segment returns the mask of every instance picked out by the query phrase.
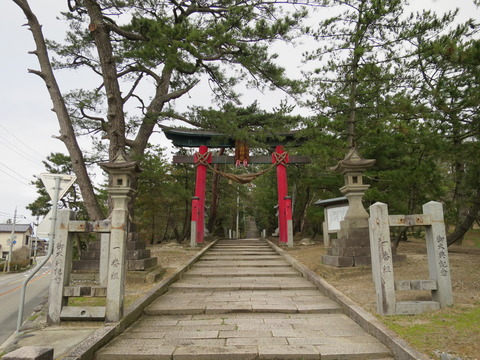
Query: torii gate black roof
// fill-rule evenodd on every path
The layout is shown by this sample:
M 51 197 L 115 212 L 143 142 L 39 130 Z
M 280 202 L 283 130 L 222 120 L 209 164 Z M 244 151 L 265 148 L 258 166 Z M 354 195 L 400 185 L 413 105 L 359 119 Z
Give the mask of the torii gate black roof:
M 196 129 L 176 128 L 160 126 L 168 139 L 171 140 L 174 146 L 183 147 L 198 147 L 202 145 L 212 148 L 235 148 L 235 139 L 225 134 L 212 131 L 202 130 Z M 265 142 L 268 146 L 286 145 L 287 144 L 295 146 L 296 145 L 294 140 L 298 141 L 298 131 L 289 131 L 291 132 L 279 133 L 275 135 L 281 139 L 275 138 L 267 138 Z

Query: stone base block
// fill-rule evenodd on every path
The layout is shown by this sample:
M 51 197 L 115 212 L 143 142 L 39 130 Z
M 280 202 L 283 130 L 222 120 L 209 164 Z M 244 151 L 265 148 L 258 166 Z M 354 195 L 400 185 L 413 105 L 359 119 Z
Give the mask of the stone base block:
M 364 238 L 353 238 L 339 237 L 336 239 L 331 239 L 331 247 L 353 247 L 357 248 L 362 247 L 369 249 L 370 247 L 369 237 Z
M 72 272 L 70 276 L 70 280 L 83 281 L 98 282 L 99 280 L 99 275 L 97 271 L 84 271 L 80 272 L 76 271 L 78 272 Z
M 413 315 L 420 314 L 424 312 L 437 310 L 440 309 L 439 303 L 434 301 L 406 301 L 402 302 L 396 302 L 396 315 Z
M 371 256 L 355 256 L 354 259 L 354 266 L 371 266 Z
M 140 236 L 139 238 L 139 233 L 134 231 L 135 232 L 130 232 L 129 231 L 128 236 L 127 238 L 129 242 L 139 242 Z
M 26 346 L 11 352 L 3 356 L 2 359 L 9 360 L 53 360 L 54 354 L 54 348 L 44 347 Z
M 371 266 L 371 256 L 344 256 L 322 255 L 321 262 L 326 265 L 338 267 L 342 267 Z
M 353 277 L 367 274 L 371 274 L 372 270 L 371 271 L 371 266 L 343 267 L 336 267 L 320 263 L 317 267 L 317 270 L 320 275 L 325 278 L 333 278 L 338 279 L 353 278 Z
M 106 297 L 106 287 L 92 286 L 69 286 L 64 288 L 64 296 L 69 297 Z
M 370 256 L 370 251 L 369 247 L 332 247 L 327 249 L 327 254 L 330 255 L 344 257 L 361 257 Z
M 96 250 L 85 250 L 83 251 L 81 256 L 82 260 L 99 260 L 100 258 L 100 251 Z
M 104 320 L 105 316 L 106 308 L 102 306 L 88 306 L 84 307 L 78 306 L 64 306 L 61 311 L 60 316 L 62 320 Z
M 323 255 L 321 259 L 323 264 L 338 267 L 353 267 L 354 265 L 354 261 L 353 257 L 344 257 L 329 255 Z
M 140 249 L 136 250 L 128 250 L 127 253 L 127 259 L 132 260 L 138 260 L 148 258 L 150 258 L 150 250 L 144 249 Z
M 402 290 L 407 290 L 405 291 L 412 290 L 437 290 L 437 282 L 434 280 L 397 280 L 399 281 L 395 281 L 395 290 L 401 291 Z
M 152 283 L 159 281 L 163 276 L 167 270 L 159 266 L 154 268 L 146 271 L 128 271 L 126 279 L 127 283 L 133 284 L 137 284 Z
M 155 257 L 151 257 L 149 258 L 142 259 L 136 260 L 128 260 L 128 270 L 131 271 L 142 271 L 147 270 L 157 265 L 157 258 Z
M 87 251 L 100 251 L 101 246 L 101 242 L 99 241 L 92 241 L 87 244 Z M 82 254 L 83 256 L 83 251 Z
M 89 271 L 94 270 L 98 271 L 100 266 L 100 261 L 98 260 L 77 260 L 72 262 L 72 270 L 84 270 Z
M 142 241 L 127 241 L 127 250 L 141 250 L 146 248 L 146 243 Z
M 407 262 L 406 261 L 407 259 L 407 255 L 403 255 L 402 253 L 402 255 L 396 254 L 397 255 L 393 255 L 392 258 L 393 263 Z

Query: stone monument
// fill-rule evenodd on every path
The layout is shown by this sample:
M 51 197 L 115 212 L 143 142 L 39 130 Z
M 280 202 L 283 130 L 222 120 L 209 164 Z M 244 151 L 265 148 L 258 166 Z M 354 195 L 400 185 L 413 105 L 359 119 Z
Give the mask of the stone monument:
M 339 161 L 333 170 L 343 175 L 345 184 L 340 190 L 344 194 L 348 201 L 348 209 L 346 214 L 344 220 L 340 222 L 340 228 L 337 239 L 332 239 L 330 245 L 327 249 L 327 255 L 322 256 L 322 264 L 338 267 L 350 267 L 370 265 L 371 261 L 369 242 L 368 214 L 363 206 L 362 201 L 365 192 L 370 186 L 363 183 L 363 172 L 375 164 L 375 159 L 364 159 L 359 153 L 357 149 L 353 146 L 343 160 Z
M 370 207 L 370 238 L 372 261 L 372 272 L 375 285 L 377 310 L 380 315 L 411 315 L 447 307 L 453 305 L 453 297 L 445 227 L 442 203 L 432 201 L 423 205 L 423 214 L 405 215 L 389 215 L 387 205 L 378 202 Z M 392 247 L 390 237 L 390 226 L 422 226 L 425 230 L 425 236 L 428 259 L 429 280 L 395 280 L 394 275 Z M 396 291 L 427 290 L 431 292 L 431 300 L 396 301 Z

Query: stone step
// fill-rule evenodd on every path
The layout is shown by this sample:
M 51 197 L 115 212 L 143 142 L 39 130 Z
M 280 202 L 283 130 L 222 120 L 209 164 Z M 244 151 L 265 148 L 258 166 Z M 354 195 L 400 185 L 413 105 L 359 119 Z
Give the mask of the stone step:
M 200 261 L 215 261 L 219 260 L 224 261 L 228 260 L 231 261 L 242 261 L 253 260 L 257 261 L 262 260 L 283 260 L 283 257 L 279 255 L 215 255 L 211 254 L 213 255 L 206 255 L 201 258 Z
M 258 249 L 271 249 L 271 247 L 267 244 L 260 244 L 252 246 L 253 245 L 243 244 L 235 244 L 237 245 L 229 244 L 220 244 L 216 243 L 212 249 L 216 248 L 219 249 L 219 248 L 226 249 L 249 249 L 253 250 Z
M 276 276 L 295 277 L 299 277 L 302 275 L 297 271 L 290 267 L 281 268 L 277 267 L 272 268 L 260 267 L 218 267 L 214 268 L 208 267 L 201 267 L 195 266 L 183 276 L 184 278 L 193 277 L 226 277 L 249 276 L 256 276 L 269 277 Z
M 178 314 L 205 314 L 251 312 L 270 313 L 274 312 L 281 313 L 343 313 L 340 306 L 316 290 L 247 290 L 225 291 L 206 291 L 179 289 L 174 288 L 158 299 L 153 302 L 144 312 L 147 315 Z
M 248 249 L 231 249 L 233 250 L 227 249 L 213 249 L 209 251 L 209 254 L 231 254 L 246 255 L 267 254 L 276 254 L 276 252 L 272 249 L 254 249 L 256 250 Z
M 247 246 L 256 247 L 263 246 L 261 247 L 268 246 L 268 244 L 264 241 L 256 240 L 248 241 L 228 240 L 220 240 L 214 245 L 217 246 Z
M 343 314 L 283 314 L 255 313 L 254 314 L 188 315 L 144 316 L 125 332 L 96 354 L 96 360 L 167 359 L 210 359 L 215 360 L 234 359 L 320 359 L 325 360 L 342 359 L 346 360 L 355 359 L 393 359 L 388 349 L 374 338 L 366 333 L 356 324 Z
M 194 267 L 244 267 L 246 266 L 251 267 L 272 267 L 270 268 L 279 267 L 292 267 L 286 261 L 282 260 L 270 260 L 256 261 L 252 260 L 240 261 L 228 261 L 224 260 L 210 261 L 202 261 L 201 259 L 195 263 Z
M 316 289 L 315 285 L 309 281 L 303 278 L 269 277 L 260 277 L 256 278 L 241 276 L 237 277 L 225 278 L 183 278 L 169 286 L 174 289 L 209 290 L 271 290 L 312 289 Z
M 319 291 L 315 285 L 301 276 L 283 257 L 270 255 L 264 252 L 266 241 L 254 239 L 250 240 L 221 240 L 187 271 L 182 278 L 170 285 L 168 291 L 151 303 L 144 311 L 144 315 L 122 334 L 96 353 L 95 360 L 169 359 L 180 360 L 241 360 L 280 359 L 357 360 L 362 359 L 393 360 L 391 353 L 388 349 L 343 313 L 340 306 Z

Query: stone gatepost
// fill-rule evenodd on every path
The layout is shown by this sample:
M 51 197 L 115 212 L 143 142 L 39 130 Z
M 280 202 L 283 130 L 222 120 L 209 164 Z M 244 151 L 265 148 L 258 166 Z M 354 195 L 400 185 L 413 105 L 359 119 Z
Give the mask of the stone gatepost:
M 349 267 L 370 265 L 371 263 L 369 243 L 368 214 L 363 206 L 362 201 L 365 192 L 370 186 L 363 183 L 363 172 L 375 163 L 375 159 L 364 159 L 358 152 L 357 148 L 352 148 L 347 154 L 345 158 L 338 163 L 332 170 L 336 171 L 344 176 L 345 185 L 339 190 L 344 194 L 348 201 L 348 210 L 343 221 L 340 222 L 340 229 L 337 239 L 332 239 L 331 245 L 327 250 L 327 255 L 322 256 L 322 264 L 338 267 Z
M 412 315 L 453 305 L 453 297 L 444 220 L 442 203 L 432 201 L 423 205 L 423 214 L 405 215 L 389 215 L 387 205 L 378 202 L 370 207 L 370 237 L 372 261 L 372 272 L 375 285 L 377 310 L 380 315 Z M 401 280 L 395 280 L 394 276 L 392 247 L 390 237 L 390 226 L 421 226 L 425 228 L 425 235 L 428 259 L 429 279 Z M 432 299 L 425 301 L 396 301 L 396 291 L 427 290 L 431 292 Z
M 128 205 L 131 199 L 132 190 L 130 187 L 130 178 L 134 173 L 139 171 L 137 162 L 127 161 L 121 152 L 110 163 L 99 164 L 110 176 L 110 180 L 108 192 L 112 200 L 112 211 L 110 215 L 111 224 L 110 241 L 108 253 L 107 288 L 107 299 L 105 317 L 105 322 L 115 322 L 120 320 L 123 315 L 123 304 L 125 289 L 126 267 L 126 260 L 129 216 Z
M 122 318 L 125 287 L 127 243 L 129 224 L 129 217 L 128 206 L 131 198 L 130 177 L 139 170 L 137 163 L 126 161 L 123 154 L 119 154 L 109 163 L 100 164 L 102 168 L 110 174 L 110 184 L 108 191 L 112 200 L 112 210 L 108 219 L 92 222 L 74 220 L 74 213 L 68 210 L 59 210 L 56 226 L 54 239 L 53 268 L 49 299 L 49 312 L 47 318 L 48 324 L 58 324 L 62 320 L 104 320 L 108 322 L 116 322 Z M 100 286 L 81 286 L 69 285 L 72 265 L 73 233 L 94 233 L 101 234 L 102 256 L 100 267 Z M 106 306 L 68 306 L 68 298 L 81 296 L 106 296 Z

